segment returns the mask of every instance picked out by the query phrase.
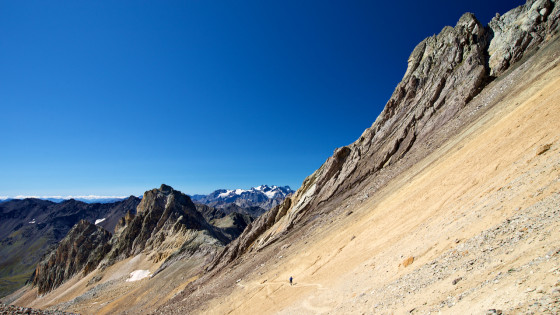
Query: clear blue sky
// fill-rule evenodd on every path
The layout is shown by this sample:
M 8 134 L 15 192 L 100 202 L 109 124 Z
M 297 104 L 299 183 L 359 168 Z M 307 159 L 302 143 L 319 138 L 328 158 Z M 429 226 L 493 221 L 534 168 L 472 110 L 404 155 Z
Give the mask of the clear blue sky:
M 300 186 L 304 178 L 318 168 L 336 148 L 353 142 L 376 118 L 405 72 L 407 58 L 417 43 L 448 25 L 455 25 L 462 13 L 471 11 L 486 25 L 496 12 L 503 13 L 525 1 L 323 1 L 282 0 L 276 1 L 19 1 L 0 1 L 0 195 L 138 195 L 164 182 L 187 193 L 207 193 L 219 188 L 247 188 L 262 184 Z

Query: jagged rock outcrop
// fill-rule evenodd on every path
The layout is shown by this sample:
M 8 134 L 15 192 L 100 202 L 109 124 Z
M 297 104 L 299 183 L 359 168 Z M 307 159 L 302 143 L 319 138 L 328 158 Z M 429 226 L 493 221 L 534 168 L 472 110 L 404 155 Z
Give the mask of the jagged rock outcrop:
M 140 202 L 140 198 L 133 196 L 131 196 L 119 202 L 114 204 L 115 205 L 109 209 L 111 210 L 104 213 L 100 213 L 101 217 L 96 219 L 94 222 L 99 222 L 95 224 L 106 229 L 107 231 L 112 232 L 115 228 L 119 221 L 125 214 L 130 213 L 135 214 L 136 208 Z
M 57 287 L 65 281 L 81 271 L 85 275 L 94 270 L 105 255 L 111 248 L 109 242 L 111 235 L 108 231 L 85 220 L 80 220 L 68 233 L 60 242 L 55 250 L 50 253 L 44 260 L 37 265 L 33 279 L 33 285 L 37 286 L 39 295 L 47 292 Z
M 412 155 L 416 161 L 431 153 L 435 147 L 431 142 L 431 136 L 454 118 L 468 102 L 472 100 L 495 76 L 501 74 L 514 63 L 546 41 L 550 36 L 558 32 L 559 8 L 557 1 L 541 0 L 530 0 L 526 4 L 492 20 L 489 27 L 485 27 L 470 13 L 465 13 L 454 27 L 446 27 L 437 35 L 429 37 L 416 46 L 409 58 L 407 71 L 379 116 L 370 128 L 366 129 L 357 141 L 347 146 L 335 150 L 334 154 L 316 171 L 306 178 L 301 188 L 281 205 L 256 220 L 209 265 L 209 269 L 223 266 L 249 250 L 256 250 L 274 242 L 298 223 L 311 218 L 318 212 L 323 213 L 334 210 L 345 197 L 358 195 L 367 181 L 369 194 L 373 192 L 414 163 L 405 161 Z
M 538 47 L 546 38 L 558 32 L 558 27 L 560 11 L 559 7 L 555 1 L 545 0 L 539 0 L 535 1 L 529 1 L 524 5 L 514 9 L 502 15 L 498 15 L 489 22 L 489 30 L 492 35 L 492 40 L 488 48 L 490 74 L 494 76 L 498 75 L 505 71 L 510 65 L 520 60 L 526 52 Z
M 138 206 L 136 215 L 128 214 L 120 221 L 115 230 L 115 236 L 111 239 L 112 249 L 103 265 L 109 265 L 118 260 L 133 256 L 142 252 L 150 253 L 155 261 L 165 259 L 177 251 L 193 253 L 197 251 L 211 251 L 226 244 L 229 240 L 219 229 L 209 224 L 197 210 L 195 205 L 188 196 L 166 185 L 162 185 L 159 189 L 153 189 L 145 192 L 141 202 Z

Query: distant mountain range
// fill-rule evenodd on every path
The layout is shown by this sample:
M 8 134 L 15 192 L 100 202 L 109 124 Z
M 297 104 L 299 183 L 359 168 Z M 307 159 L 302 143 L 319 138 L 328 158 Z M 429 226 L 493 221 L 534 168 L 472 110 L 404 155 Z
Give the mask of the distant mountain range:
M 233 204 L 244 208 L 255 207 L 259 207 L 265 210 L 269 210 L 280 203 L 289 195 L 295 192 L 288 186 L 274 186 L 262 185 L 247 190 L 241 189 L 230 190 L 222 189 L 217 190 L 207 195 L 195 195 L 191 196 L 192 200 L 199 203 L 218 208 L 222 208 L 227 207 Z
M 46 291 L 59 284 L 62 280 L 76 272 L 72 267 L 81 268 L 84 262 L 96 266 L 112 245 L 107 243 L 114 233 L 120 234 L 122 229 L 136 217 L 134 229 L 147 224 L 142 216 L 137 216 L 137 207 L 146 195 L 140 197 L 96 196 L 46 196 L 30 198 L 23 196 L 0 199 L 0 298 L 22 286 L 32 274 L 41 258 L 58 246 L 59 253 L 47 259 L 46 266 L 35 279 L 41 290 Z M 161 188 L 146 192 L 152 198 L 144 203 L 150 204 L 157 200 L 166 202 L 169 196 L 174 204 L 169 207 L 179 214 L 176 219 L 183 216 L 188 228 L 202 228 L 223 246 L 240 235 L 248 224 L 277 204 L 283 201 L 285 197 L 294 192 L 287 186 L 283 187 L 262 185 L 248 190 L 218 190 L 209 195 L 194 195 L 192 204 L 189 197 L 163 184 Z M 80 240 L 84 251 L 72 254 L 68 250 L 76 240 Z M 147 238 L 157 222 L 146 227 Z M 75 254 L 84 259 L 73 261 Z M 95 259 L 83 258 L 93 255 Z M 52 268 L 52 272 L 46 272 Z
M 116 202 L 121 201 L 128 198 L 128 196 L 101 196 L 89 195 L 87 196 L 65 196 L 67 197 L 59 196 L 27 196 L 5 197 L 0 197 L 0 203 L 12 200 L 35 199 L 45 200 L 53 202 L 58 203 L 70 200 L 74 200 L 79 201 L 86 203 L 112 203 Z

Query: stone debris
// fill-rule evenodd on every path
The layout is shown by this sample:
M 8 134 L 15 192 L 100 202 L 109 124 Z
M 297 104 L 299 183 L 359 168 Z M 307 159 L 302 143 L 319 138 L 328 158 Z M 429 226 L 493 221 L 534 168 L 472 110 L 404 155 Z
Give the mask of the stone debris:
M 447 279 L 456 273 L 473 273 L 485 270 L 496 262 L 494 257 L 511 251 L 517 246 L 523 243 L 532 241 L 534 235 L 542 235 L 553 226 L 558 226 L 560 222 L 560 210 L 557 206 L 560 202 L 560 194 L 553 194 L 510 218 L 472 238 L 463 241 L 454 248 L 447 251 L 434 260 L 419 267 L 412 272 L 401 277 L 395 281 L 371 293 L 375 296 L 377 301 L 384 301 L 384 305 L 376 305 L 376 309 L 389 311 L 395 308 L 407 297 L 439 281 Z M 489 276 L 485 281 L 466 290 L 455 296 L 449 296 L 437 305 L 431 307 L 428 311 L 437 313 L 445 310 L 476 291 L 497 285 L 501 280 L 510 277 L 516 277 L 519 272 L 530 272 L 538 268 L 543 263 L 550 261 L 556 261 L 560 266 L 560 248 L 553 248 L 545 255 L 536 257 L 526 264 Z M 512 305 L 505 313 L 522 310 L 528 313 L 547 313 L 556 314 L 560 313 L 560 288 L 547 289 L 543 287 L 528 287 L 523 290 L 524 294 L 538 294 L 538 298 L 532 298 L 533 303 L 526 305 Z M 459 277 L 452 281 L 453 286 L 463 278 Z M 522 286 L 526 280 L 520 279 L 517 284 Z M 486 314 L 501 314 L 501 309 L 495 312 Z
M 73 314 L 77 314 L 75 313 L 68 313 L 60 311 L 41 310 L 24 307 L 22 307 L 0 303 L 0 315 L 16 314 L 20 314 L 43 315 L 54 315 Z

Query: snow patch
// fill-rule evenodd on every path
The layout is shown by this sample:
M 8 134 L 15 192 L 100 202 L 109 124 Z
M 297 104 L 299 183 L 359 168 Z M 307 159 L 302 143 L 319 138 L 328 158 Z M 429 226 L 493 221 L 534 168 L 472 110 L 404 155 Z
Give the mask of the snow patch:
M 35 224 L 36 222 L 34 218 L 32 221 L 28 222 L 30 224 Z
M 274 197 L 277 193 L 277 191 L 268 191 L 263 193 L 270 199 L 274 198 Z
M 236 195 L 240 195 L 244 192 L 246 192 L 246 190 L 240 189 L 236 189 L 235 192 Z
M 151 274 L 149 270 L 136 270 L 130 273 L 130 277 L 126 280 L 126 282 L 130 282 L 137 281 L 143 279 L 147 277 Z
M 231 190 L 227 190 L 226 192 L 222 193 L 221 192 L 218 196 L 218 198 L 225 198 L 229 196 L 233 191 Z
M 94 224 L 96 225 L 106 220 L 106 218 L 101 218 L 103 219 L 97 219 Z

